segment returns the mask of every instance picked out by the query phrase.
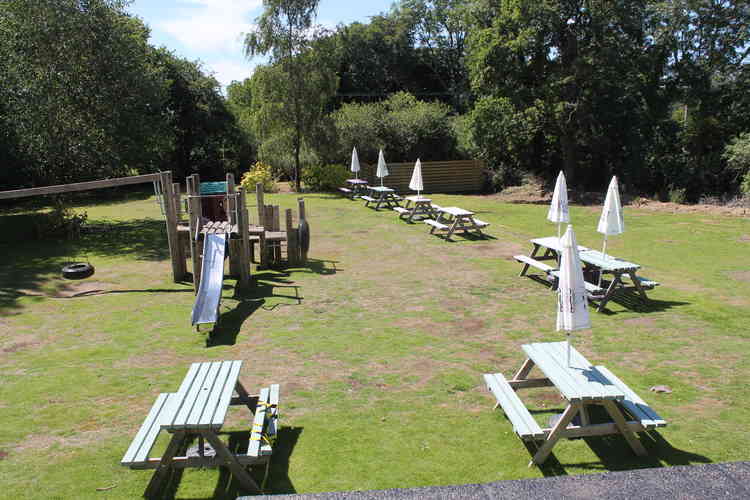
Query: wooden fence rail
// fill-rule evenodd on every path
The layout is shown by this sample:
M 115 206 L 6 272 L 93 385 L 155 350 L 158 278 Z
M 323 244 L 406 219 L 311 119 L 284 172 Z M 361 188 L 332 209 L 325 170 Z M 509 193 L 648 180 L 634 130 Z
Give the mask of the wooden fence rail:
M 478 160 L 461 160 L 457 161 L 422 162 L 422 174 L 425 193 L 441 193 L 474 192 L 481 191 L 484 185 L 484 163 Z M 407 193 L 411 191 L 408 187 L 414 167 L 413 161 L 405 163 L 388 163 L 389 176 L 384 179 L 384 184 L 400 193 Z M 380 185 L 380 180 L 375 175 L 376 165 L 362 164 L 361 176 L 372 185 Z

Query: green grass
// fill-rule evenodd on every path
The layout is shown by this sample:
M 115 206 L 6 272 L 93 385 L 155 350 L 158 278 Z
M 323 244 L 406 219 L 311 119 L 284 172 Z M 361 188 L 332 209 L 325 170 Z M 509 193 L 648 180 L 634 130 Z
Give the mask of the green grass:
M 176 390 L 191 361 L 245 359 L 241 380 L 252 389 L 275 382 L 282 384 L 282 430 L 268 490 L 279 493 L 437 485 L 748 459 L 750 402 L 747 323 L 750 319 L 750 224 L 743 218 L 626 209 L 627 233 L 609 240 L 611 253 L 644 265 L 643 274 L 663 284 L 650 293 L 650 304 L 610 303 L 606 314 L 593 314 L 593 330 L 576 334 L 575 345 L 593 362 L 606 365 L 668 420 L 670 426 L 646 440 L 649 458 L 634 457 L 623 439 L 614 437 L 560 442 L 544 468 L 527 468 L 529 453 L 482 385 L 481 374 L 493 370 L 510 376 L 523 360 L 521 343 L 562 339 L 554 330 L 555 295 L 537 282 L 520 278 L 512 254 L 529 252 L 529 238 L 554 234 L 543 205 L 502 204 L 492 197 L 434 195 L 435 202 L 475 210 L 488 223 L 491 239 L 445 242 L 430 235 L 423 224 L 406 225 L 390 212 L 367 210 L 358 202 L 323 194 L 305 195 L 312 236 L 309 267 L 255 273 L 259 285 L 250 292 L 236 293 L 233 280 L 225 280 L 221 325 L 215 335 L 197 334 L 188 323 L 194 296 L 191 283 L 172 283 L 164 227 L 153 199 L 137 195 L 86 205 L 90 222 L 110 224 L 112 231 L 73 242 L 29 241 L 23 233 L 31 218 L 21 209 L 0 213 L 0 315 L 0 476 L 8 498 L 136 498 L 150 479 L 149 471 L 130 471 L 118 463 L 157 394 Z M 233 498 L 238 488 L 219 470 L 186 470 L 175 487 L 176 498 Z M 86 252 L 97 273 L 83 282 L 105 293 L 64 298 L 76 290 L 58 276 L 65 261 L 81 260 Z M 542 423 L 563 407 L 554 390 L 537 389 L 520 393 Z M 597 248 L 597 207 L 571 208 L 579 243 Z M 232 432 L 249 428 L 248 415 L 233 409 L 227 427 Z M 268 195 L 268 202 L 296 209 L 296 195 Z M 657 383 L 671 386 L 673 394 L 654 394 L 647 389 Z

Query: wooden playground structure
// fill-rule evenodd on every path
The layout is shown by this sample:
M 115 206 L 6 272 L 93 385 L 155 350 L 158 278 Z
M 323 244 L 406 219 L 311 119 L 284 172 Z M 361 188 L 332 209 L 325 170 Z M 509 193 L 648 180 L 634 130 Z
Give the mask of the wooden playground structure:
M 233 174 L 227 174 L 225 182 L 203 184 L 223 185 L 223 192 L 206 194 L 201 194 L 201 183 L 198 174 L 190 175 L 186 181 L 186 204 L 183 208 L 180 184 L 173 181 L 171 171 L 157 173 L 77 183 L 4 191 L 0 192 L 0 200 L 67 193 L 152 182 L 165 219 L 173 278 L 176 283 L 188 279 L 187 259 L 189 254 L 192 265 L 194 287 L 197 293 L 200 279 L 203 242 L 207 234 L 218 233 L 227 234 L 229 252 L 229 275 L 238 279 L 241 286 L 249 286 L 251 282 L 251 263 L 254 259 L 257 243 L 260 268 L 283 265 L 282 249 L 286 249 L 286 264 L 293 266 L 306 264 L 309 244 L 309 231 L 300 231 L 300 226 L 306 228 L 304 199 L 298 199 L 298 226 L 293 225 L 293 212 L 290 208 L 286 210 L 285 229 L 281 230 L 279 206 L 265 205 L 261 185 L 256 185 L 256 195 L 258 203 L 258 224 L 251 224 L 246 204 L 246 194 L 243 188 L 235 186 Z

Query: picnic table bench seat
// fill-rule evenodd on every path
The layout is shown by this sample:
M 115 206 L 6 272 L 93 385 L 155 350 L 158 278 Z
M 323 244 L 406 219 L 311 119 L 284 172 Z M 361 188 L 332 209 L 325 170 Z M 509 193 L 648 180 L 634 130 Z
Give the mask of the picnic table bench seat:
M 172 421 L 175 416 L 177 408 L 173 403 L 177 398 L 177 393 L 160 393 L 128 448 L 121 461 L 121 465 L 133 468 L 149 465 L 149 454 L 153 447 L 161 430 L 161 424 Z
M 549 273 L 555 270 L 555 268 L 541 261 L 535 259 L 531 257 L 524 255 L 514 255 L 514 259 L 520 263 L 525 264 L 519 276 L 524 276 L 528 270 L 529 267 L 534 267 L 546 273 Z
M 433 219 L 425 219 L 423 222 L 428 225 L 432 226 L 434 231 L 434 229 L 443 230 L 448 230 L 449 226 Z
M 353 190 L 349 188 L 343 187 L 339 187 L 338 190 L 348 197 L 352 197 L 353 195 Z
M 589 294 L 596 296 L 604 294 L 606 290 L 595 284 L 591 283 L 587 281 L 584 281 L 585 288 Z M 548 271 L 550 275 L 559 280 L 559 270 L 554 270 Z
M 596 366 L 596 369 L 613 384 L 621 390 L 625 395 L 625 399 L 620 401 L 619 404 L 626 409 L 628 413 L 642 425 L 645 430 L 651 430 L 660 427 L 665 427 L 668 423 L 661 417 L 631 389 L 623 382 L 604 366 Z
M 652 289 L 660 285 L 660 283 L 645 277 L 637 276 L 635 277 L 639 282 L 642 288 L 647 289 Z M 626 279 L 632 279 L 629 275 L 622 276 Z
M 378 201 L 374 198 L 368 195 L 364 195 L 359 197 L 367 202 L 374 202 Z
M 473 218 L 473 220 L 476 225 L 476 226 L 481 228 L 489 226 L 490 224 L 487 222 L 479 220 L 480 219 Z
M 511 422 L 516 433 L 522 440 L 529 441 L 544 439 L 546 434 L 535 420 L 514 390 L 500 373 L 493 374 L 484 374 L 483 376 L 489 391 L 493 394 L 497 401 L 497 406 L 502 407 L 506 415 Z
M 403 207 L 402 207 L 397 206 L 392 209 L 401 215 L 409 214 L 410 212 L 411 211 Z

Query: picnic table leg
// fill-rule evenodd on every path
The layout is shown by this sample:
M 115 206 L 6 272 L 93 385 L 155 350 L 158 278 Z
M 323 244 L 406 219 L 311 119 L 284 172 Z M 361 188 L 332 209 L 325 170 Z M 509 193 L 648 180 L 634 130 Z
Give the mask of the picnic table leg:
M 569 404 L 569 405 L 554 426 L 546 439 L 533 457 L 528 466 L 530 467 L 535 464 L 540 465 L 545 461 L 551 452 L 552 449 L 561 436 L 563 432 L 580 408 L 579 404 Z
M 449 228 L 448 232 L 446 235 L 446 240 L 450 240 L 451 237 L 455 230 L 458 223 L 458 218 L 455 218 L 453 222 Z
M 623 284 L 618 273 L 613 278 L 607 290 L 600 300 L 597 308 L 597 312 L 602 312 L 604 309 L 607 303 L 614 295 L 616 289 L 619 284 Z
M 165 478 L 172 469 L 172 465 L 173 459 L 185 441 L 186 436 L 186 432 L 175 432 L 172 437 L 164 453 L 160 459 L 159 463 L 144 493 L 144 498 L 158 498 L 160 491 L 164 485 L 163 483 Z
M 635 287 L 644 301 L 648 300 L 645 290 L 642 286 L 640 282 L 640 279 L 638 279 L 635 272 L 633 271 L 634 272 L 629 272 L 628 274 Z
M 519 380 L 525 380 L 532 369 L 535 365 L 534 361 L 529 358 L 525 360 L 525 361 L 521 367 L 515 375 L 512 380 L 516 381 Z
M 232 404 L 245 404 L 254 415 L 255 409 L 253 405 L 254 398 L 252 398 L 248 392 L 244 387 L 238 379 L 234 389 L 239 396 L 237 403 Z
M 610 400 L 604 400 L 603 405 L 609 414 L 613 419 L 618 429 L 633 450 L 637 456 L 646 456 L 647 452 L 640 441 L 635 434 L 627 428 L 627 424 L 621 411 L 617 406 L 615 402 Z
M 540 245 L 536 243 L 533 243 L 533 247 L 529 257 L 533 259 L 535 258 L 538 251 L 540 247 Z M 530 266 L 529 264 L 525 263 L 521 272 L 518 277 L 522 277 L 525 276 Z
M 234 477 L 242 486 L 251 491 L 261 492 L 260 488 L 247 471 L 237 460 L 235 456 L 227 449 L 223 442 L 213 432 L 207 431 L 202 432 L 202 433 L 215 450 L 217 454 L 223 461 Z

